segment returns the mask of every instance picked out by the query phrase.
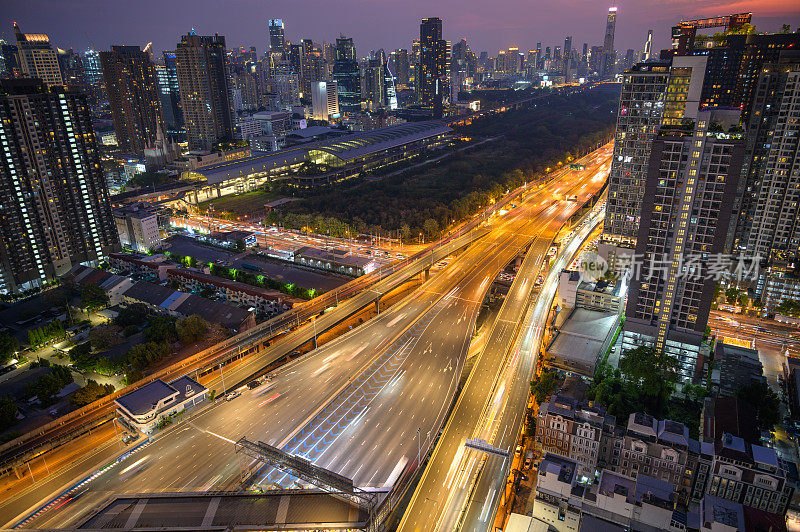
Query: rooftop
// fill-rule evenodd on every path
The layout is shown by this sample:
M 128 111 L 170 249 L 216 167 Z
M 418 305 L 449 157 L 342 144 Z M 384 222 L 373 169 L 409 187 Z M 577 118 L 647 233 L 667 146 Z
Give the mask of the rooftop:
M 200 530 L 223 530 L 262 529 L 269 524 L 280 530 L 336 529 L 359 530 L 367 528 L 368 511 L 341 497 L 314 490 L 275 490 L 262 494 L 222 492 L 210 493 L 160 493 L 117 496 L 92 514 L 79 525 L 78 529 L 112 529 L 163 530 L 167 529 Z
M 745 530 L 744 514 L 742 505 L 732 501 L 707 494 L 701 502 L 703 526 L 710 529 L 714 523 L 724 524 L 737 530 Z
M 178 396 L 179 392 L 174 388 L 160 379 L 157 379 L 145 385 L 116 399 L 115 402 L 133 415 L 138 416 L 146 414 L 155 408 L 159 402 L 171 396 Z
M 371 258 L 357 256 L 346 253 L 331 251 L 327 251 L 312 247 L 305 246 L 298 249 L 295 253 L 295 257 L 304 257 L 324 261 L 329 261 L 361 268 L 364 268 L 373 262 Z
M 324 151 L 346 161 L 427 138 L 448 133 L 453 131 L 441 121 L 426 121 L 405 123 L 353 134 L 328 142 L 323 145 L 316 146 L 312 149 Z
M 567 484 L 573 484 L 576 477 L 577 463 L 573 460 L 547 452 L 543 458 L 539 467 L 539 475 L 546 474 L 554 474 L 558 476 L 558 481 Z
M 610 497 L 617 495 L 623 495 L 628 503 L 633 503 L 635 499 L 636 480 L 607 469 L 604 469 L 601 474 L 598 492 L 603 495 Z

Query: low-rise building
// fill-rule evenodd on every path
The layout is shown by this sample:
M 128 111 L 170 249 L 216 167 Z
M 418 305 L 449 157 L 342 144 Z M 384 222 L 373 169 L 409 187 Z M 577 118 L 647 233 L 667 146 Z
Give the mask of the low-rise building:
M 616 282 L 604 280 L 596 281 L 584 281 L 579 283 L 576 290 L 576 306 L 582 308 L 592 310 L 616 313 L 620 313 L 622 309 L 622 304 L 623 298 L 621 294 L 622 282 Z
M 535 445 L 537 452 L 550 452 L 576 461 L 579 478 L 592 481 L 595 477 L 601 442 L 604 432 L 610 432 L 616 421 L 614 416 L 608 415 L 603 407 L 591 406 L 588 402 L 580 401 L 567 395 L 556 395 L 539 407 L 536 426 Z
M 630 415 L 626 429 L 622 437 L 609 438 L 610 447 L 615 451 L 610 457 L 604 456 L 604 464 L 613 471 L 635 478 L 641 474 L 651 476 L 675 485 L 683 500 L 688 501 L 691 489 L 691 470 L 687 471 L 689 461 L 690 441 L 688 428 L 681 423 L 669 420 L 659 420 L 647 414 L 639 412 Z
M 113 214 L 120 241 L 123 246 L 136 252 L 147 253 L 162 247 L 162 242 L 159 229 L 158 214 L 148 203 L 137 203 L 114 209 Z
M 188 407 L 199 403 L 206 399 L 208 389 L 189 377 L 185 376 L 167 383 L 159 378 L 116 399 L 117 411 L 124 424 L 147 435 L 154 430 L 162 418 L 173 416 Z
M 571 308 L 575 308 L 577 300 L 577 290 L 581 279 L 580 272 L 573 270 L 563 270 L 559 276 L 558 293 L 559 303 L 561 307 Z
M 780 515 L 785 515 L 795 489 L 789 481 L 774 449 L 747 443 L 743 439 L 726 433 L 722 439 L 715 442 L 715 454 L 706 490 L 708 494 L 740 503 L 744 506 Z
M 581 509 L 584 487 L 578 484 L 578 466 L 575 461 L 552 453 L 547 453 L 541 461 L 538 471 L 532 514 L 534 518 L 547 524 L 558 532 L 575 532 L 579 529 L 581 521 Z
M 613 312 L 590 310 L 583 308 L 574 308 L 569 314 L 565 322 L 558 327 L 557 333 L 548 347 L 546 362 L 547 366 L 589 377 L 594 375 L 597 363 L 600 358 L 611 346 L 619 321 L 619 314 Z
M 237 306 L 252 309 L 261 314 L 269 316 L 273 316 L 284 312 L 292 307 L 294 302 L 289 296 L 278 291 L 249 285 L 241 282 L 220 278 L 195 269 L 174 267 L 167 269 L 167 279 L 176 281 L 180 287 L 186 290 L 198 292 L 207 288 L 214 290 L 214 294 Z
M 356 277 L 363 275 L 370 272 L 375 269 L 375 265 L 372 259 L 351 254 L 347 251 L 343 250 L 337 250 L 327 251 L 311 247 L 302 247 L 295 252 L 294 257 L 294 262 L 302 265 L 343 274 Z
M 255 326 L 255 316 L 253 312 L 225 303 L 211 300 L 163 286 L 147 282 L 136 282 L 122 294 L 122 304 L 142 303 L 155 312 L 184 318 L 197 313 L 209 323 L 217 323 L 234 332 L 241 332 Z
M 717 342 L 715 352 L 715 367 L 712 371 L 711 380 L 712 390 L 717 396 L 728 397 L 734 396 L 740 387 L 756 382 L 766 382 L 757 350 L 728 344 L 721 342 Z

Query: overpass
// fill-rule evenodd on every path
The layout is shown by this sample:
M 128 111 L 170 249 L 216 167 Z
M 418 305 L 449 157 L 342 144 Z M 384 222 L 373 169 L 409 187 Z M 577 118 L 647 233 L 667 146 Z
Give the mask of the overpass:
M 270 365 L 282 359 L 304 344 L 371 304 L 378 306 L 382 297 L 421 272 L 427 277 L 432 265 L 469 245 L 488 231 L 481 225 L 494 213 L 509 204 L 521 194 L 551 181 L 567 171 L 563 170 L 517 188 L 489 207 L 452 234 L 445 237 L 427 249 L 419 252 L 402 261 L 390 264 L 303 303 L 280 315 L 148 376 L 144 379 L 115 392 L 0 446 L 0 475 L 11 470 L 18 475 L 25 463 L 82 435 L 114 419 L 114 399 L 156 379 L 172 380 L 183 375 L 214 369 L 221 372 L 224 365 L 241 358 L 242 362 L 225 374 L 229 385 L 249 381 Z M 278 337 L 290 331 L 290 333 L 273 342 Z

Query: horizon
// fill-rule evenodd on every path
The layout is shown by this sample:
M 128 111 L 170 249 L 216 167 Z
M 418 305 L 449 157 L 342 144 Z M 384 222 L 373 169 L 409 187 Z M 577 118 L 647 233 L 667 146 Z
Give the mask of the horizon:
M 653 0 L 638 3 L 612 2 L 608 5 L 584 0 L 568 0 L 555 6 L 534 3 L 514 6 L 511 0 L 488 6 L 475 4 L 475 12 L 453 11 L 446 2 L 436 6 L 435 12 L 419 3 L 412 3 L 396 14 L 394 9 L 384 10 L 385 16 L 380 20 L 371 12 L 345 9 L 341 6 L 316 6 L 311 2 L 289 2 L 281 0 L 269 8 L 246 0 L 239 0 L 236 4 L 253 10 L 258 16 L 242 15 L 220 20 L 212 8 L 198 12 L 197 3 L 173 2 L 166 6 L 147 0 L 134 12 L 117 0 L 106 3 L 100 13 L 91 1 L 67 4 L 50 0 L 31 2 L 12 0 L 7 9 L 9 16 L 0 34 L 7 42 L 14 42 L 12 23 L 17 22 L 24 33 L 47 33 L 54 47 L 83 51 L 87 49 L 106 50 L 113 45 L 137 45 L 142 48 L 151 41 L 154 51 L 174 50 L 179 38 L 193 29 L 200 35 L 224 35 L 228 49 L 255 46 L 258 55 L 264 54 L 268 40 L 267 21 L 275 17 L 284 21 L 288 41 L 297 42 L 302 38 L 311 38 L 315 43 L 332 42 L 341 33 L 353 38 L 359 58 L 364 57 L 372 50 L 384 49 L 387 53 L 398 48 L 410 49 L 412 39 L 418 36 L 420 19 L 437 16 L 442 19 L 444 38 L 454 43 L 464 37 L 476 55 L 483 51 L 494 57 L 498 51 L 517 46 L 523 51 L 535 49 L 537 41 L 551 47 L 563 45 L 564 37 L 573 36 L 573 47 L 580 50 L 584 41 L 590 46 L 602 44 L 606 12 L 611 5 L 618 8 L 615 47 L 618 51 L 642 50 L 649 28 L 654 30 L 654 51 L 670 47 L 670 27 L 680 20 L 748 11 L 739 2 L 713 2 L 713 6 L 699 9 L 683 0 L 657 3 Z M 800 25 L 800 7 L 791 8 L 786 1 L 765 0 L 748 3 L 757 32 L 776 32 L 787 22 L 794 30 Z M 503 12 L 503 6 L 516 7 L 520 14 L 532 14 L 531 18 L 515 17 L 513 22 L 500 18 L 493 20 L 479 11 Z M 320 17 L 307 17 L 308 9 L 319 11 Z M 156 21 L 153 15 L 159 9 L 165 14 Z M 549 10 L 545 17 L 536 11 L 541 8 Z M 395 21 L 388 27 L 382 27 L 383 20 Z M 520 24 L 517 20 L 530 20 L 531 24 Z M 116 22 L 121 16 L 130 22 Z

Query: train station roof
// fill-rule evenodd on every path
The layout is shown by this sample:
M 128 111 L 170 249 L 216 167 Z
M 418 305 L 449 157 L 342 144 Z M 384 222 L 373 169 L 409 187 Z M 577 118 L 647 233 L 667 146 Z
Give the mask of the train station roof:
M 413 122 L 401 124 L 353 134 L 323 143 L 309 148 L 309 150 L 320 150 L 331 154 L 345 161 L 390 149 L 428 138 L 448 133 L 453 131 L 441 121 L 433 120 L 434 121 Z

